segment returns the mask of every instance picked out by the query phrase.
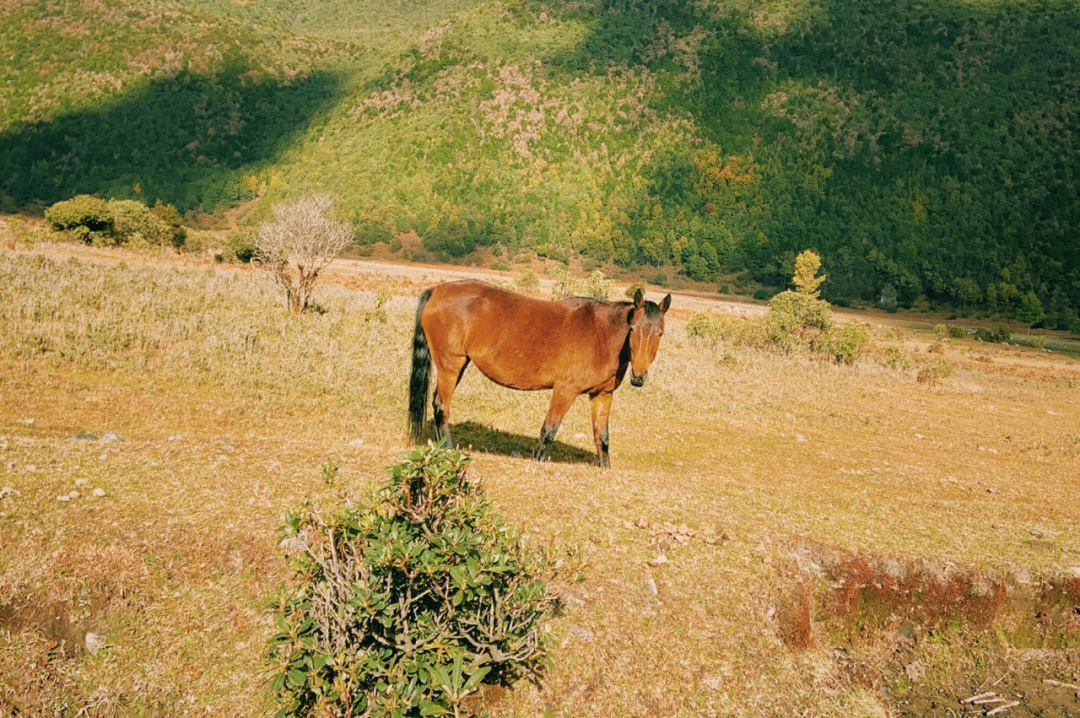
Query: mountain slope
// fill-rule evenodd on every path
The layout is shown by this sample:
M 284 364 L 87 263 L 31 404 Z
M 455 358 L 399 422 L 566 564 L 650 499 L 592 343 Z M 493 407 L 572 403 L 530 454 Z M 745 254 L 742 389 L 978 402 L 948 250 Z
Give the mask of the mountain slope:
M 733 278 L 737 287 L 783 286 L 796 252 L 810 246 L 822 253 L 832 299 L 876 299 L 893 288 L 901 304 L 931 300 L 988 308 L 1068 328 L 1080 303 L 1080 48 L 1080 9 L 1072 2 L 807 0 L 648 3 L 629 0 L 582 2 L 328 2 L 191 0 L 185 3 L 113 4 L 23 3 L 0 19 L 0 60 L 8 69 L 0 112 L 0 187 L 8 205 L 25 208 L 85 191 L 172 201 L 183 209 L 224 207 L 257 196 L 265 205 L 298 192 L 325 190 L 338 194 L 365 242 L 416 230 L 428 251 L 450 259 L 491 244 L 632 266 L 674 266 L 693 279 Z

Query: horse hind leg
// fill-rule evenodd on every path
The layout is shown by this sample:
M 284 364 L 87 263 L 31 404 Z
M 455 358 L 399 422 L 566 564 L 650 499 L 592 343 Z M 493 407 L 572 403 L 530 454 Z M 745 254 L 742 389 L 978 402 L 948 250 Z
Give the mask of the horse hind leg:
M 547 452 L 550 445 L 553 441 L 563 418 L 570 408 L 577 396 L 578 392 L 560 387 L 556 387 L 553 392 L 548 412 L 541 430 L 539 441 L 533 452 L 533 458 L 539 461 L 547 459 Z
M 435 432 L 436 441 L 444 441 L 447 446 L 452 446 L 453 442 L 450 430 L 450 402 L 453 394 L 462 377 L 469 362 L 468 357 L 441 357 L 437 364 L 437 378 L 433 401 Z

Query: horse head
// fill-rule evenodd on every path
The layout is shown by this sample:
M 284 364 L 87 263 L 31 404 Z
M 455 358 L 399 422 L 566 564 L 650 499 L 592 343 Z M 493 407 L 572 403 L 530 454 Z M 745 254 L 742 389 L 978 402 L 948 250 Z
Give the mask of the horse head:
M 640 289 L 636 292 L 627 320 L 630 327 L 629 337 L 631 385 L 639 387 L 644 384 L 650 365 L 654 361 L 664 329 L 664 317 L 672 302 L 670 293 L 659 304 L 644 301 L 643 294 Z

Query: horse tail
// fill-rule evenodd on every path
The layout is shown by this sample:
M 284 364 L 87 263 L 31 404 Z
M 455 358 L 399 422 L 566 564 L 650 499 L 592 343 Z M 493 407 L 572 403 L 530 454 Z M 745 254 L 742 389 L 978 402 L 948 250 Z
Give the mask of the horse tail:
M 427 399 L 431 369 L 431 357 L 429 344 L 421 324 L 422 313 L 432 294 L 430 289 L 423 292 L 420 296 L 416 312 L 411 371 L 409 386 L 409 434 L 416 444 L 422 439 L 426 415 Z

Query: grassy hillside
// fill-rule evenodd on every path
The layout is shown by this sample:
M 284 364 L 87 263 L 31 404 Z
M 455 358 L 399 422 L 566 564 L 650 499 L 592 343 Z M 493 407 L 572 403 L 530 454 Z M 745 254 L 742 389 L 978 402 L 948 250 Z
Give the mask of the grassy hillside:
M 81 192 L 159 199 L 210 212 L 256 198 L 260 208 L 287 196 L 320 188 L 338 194 L 364 243 L 415 230 L 429 255 L 462 258 L 484 246 L 635 267 L 648 277 L 665 267 L 739 291 L 783 285 L 797 251 L 812 246 L 823 255 L 830 300 L 875 300 L 895 294 L 899 305 L 978 307 L 1053 326 L 1080 329 L 1080 117 L 1080 6 L 1059 0 L 906 0 L 885 4 L 864 0 L 593 1 L 297 2 L 238 3 L 227 0 L 139 3 L 114 0 L 102 11 L 98 3 L 20 2 L 0 22 L 0 192 L 8 209 L 29 209 Z

